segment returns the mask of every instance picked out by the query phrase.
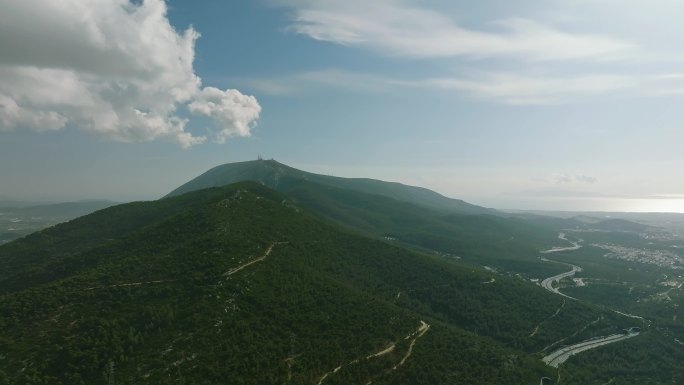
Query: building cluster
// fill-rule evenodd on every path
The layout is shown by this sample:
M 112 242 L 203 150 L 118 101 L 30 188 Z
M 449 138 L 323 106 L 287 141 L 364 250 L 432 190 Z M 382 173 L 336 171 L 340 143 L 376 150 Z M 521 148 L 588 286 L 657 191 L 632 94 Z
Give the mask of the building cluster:
M 681 256 L 669 250 L 664 250 L 637 248 L 628 247 L 612 244 L 593 244 L 593 246 L 609 251 L 603 256 L 609 259 L 625 260 L 626 261 L 650 264 L 656 265 L 662 267 L 667 267 L 675 269 L 684 269 L 684 258 Z
M 664 242 L 679 241 L 680 239 L 678 235 L 663 231 L 661 232 L 648 232 L 640 233 L 639 236 L 642 239 L 652 241 L 659 241 Z

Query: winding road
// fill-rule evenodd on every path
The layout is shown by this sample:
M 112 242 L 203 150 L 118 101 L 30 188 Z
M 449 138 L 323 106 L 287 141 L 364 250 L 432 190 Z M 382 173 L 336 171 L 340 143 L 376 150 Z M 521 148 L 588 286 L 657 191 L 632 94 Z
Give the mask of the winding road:
M 542 261 L 559 263 L 571 267 L 571 270 L 542 280 L 541 285 L 543 287 L 547 290 L 556 294 L 575 300 L 576 298 L 571 297 L 560 292 L 558 288 L 553 288 L 553 283 L 556 283 L 565 278 L 573 276 L 578 272 L 582 271 L 581 267 L 574 265 L 542 258 Z M 582 240 L 580 239 L 576 242 L 568 240 L 564 232 L 560 232 L 557 238 L 569 242 L 573 245 L 572 246 L 562 247 L 556 247 L 546 250 L 540 252 L 543 254 L 548 254 L 560 252 L 577 250 L 582 247 L 581 244 Z
M 543 254 L 546 254 L 565 251 L 570 251 L 577 250 L 582 247 L 581 246 L 582 239 L 578 239 L 578 241 L 577 242 L 571 241 L 567 238 L 565 233 L 561 232 L 560 231 L 558 238 L 559 239 L 566 241 L 572 244 L 572 246 L 560 247 L 555 247 L 551 249 L 540 252 Z
M 573 276 L 578 272 L 582 272 L 582 268 L 578 266 L 570 264 L 565 264 L 572 268 L 570 271 L 559 274 L 545 279 L 541 282 L 541 286 L 547 290 L 554 293 L 565 297 L 570 299 L 577 300 L 576 298 L 572 297 L 560 292 L 558 288 L 554 288 L 552 284 L 556 283 L 565 278 Z M 562 262 L 551 261 L 551 262 L 562 263 Z
M 573 355 L 595 348 L 620 341 L 637 336 L 640 332 L 628 332 L 630 333 L 616 334 L 592 339 L 568 346 L 563 347 L 542 358 L 542 361 L 548 365 L 557 368 Z M 559 263 L 569 266 L 572 270 L 542 280 L 541 285 L 546 290 L 570 299 L 579 300 L 575 298 L 559 292 L 559 288 L 554 288 L 553 284 L 565 278 L 573 276 L 578 272 L 582 271 L 582 267 L 574 265 L 542 258 L 543 261 Z M 575 242 L 568 240 L 564 233 L 560 232 L 558 238 L 570 242 L 573 246 L 563 247 L 556 247 L 540 252 L 543 254 L 577 250 L 581 247 L 582 240 Z M 616 311 L 614 312 L 630 317 L 637 318 L 641 318 Z M 536 334 L 537 328 L 532 335 Z

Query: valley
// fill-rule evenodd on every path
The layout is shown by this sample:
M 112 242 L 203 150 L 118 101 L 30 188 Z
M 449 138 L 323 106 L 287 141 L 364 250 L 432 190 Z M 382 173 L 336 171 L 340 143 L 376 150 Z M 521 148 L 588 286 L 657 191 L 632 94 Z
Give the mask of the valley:
M 548 365 L 557 368 L 574 355 L 606 345 L 622 341 L 639 335 L 641 329 L 637 327 L 633 327 L 621 333 L 602 337 L 594 337 L 588 340 L 571 345 L 562 347 L 543 357 L 542 361 Z M 544 262 L 553 262 L 565 264 L 572 270 L 545 279 L 541 281 L 540 285 L 545 289 L 552 293 L 568 298 L 570 300 L 578 300 L 561 292 L 554 285 L 566 278 L 574 277 L 575 274 L 583 271 L 581 267 L 574 265 L 549 260 L 545 258 L 540 258 Z M 551 249 L 542 251 L 541 254 L 548 254 L 578 250 L 581 248 L 581 239 L 575 242 L 570 241 L 566 238 L 565 234 L 561 232 L 557 238 L 569 242 L 573 245 L 569 247 L 555 247 Z M 632 318 L 643 319 L 640 317 L 631 315 L 615 310 L 615 313 Z M 561 306 L 551 318 L 557 316 L 562 308 Z M 538 331 L 538 325 L 530 336 L 534 336 Z M 579 286 L 585 286 L 579 283 L 580 281 L 574 281 Z

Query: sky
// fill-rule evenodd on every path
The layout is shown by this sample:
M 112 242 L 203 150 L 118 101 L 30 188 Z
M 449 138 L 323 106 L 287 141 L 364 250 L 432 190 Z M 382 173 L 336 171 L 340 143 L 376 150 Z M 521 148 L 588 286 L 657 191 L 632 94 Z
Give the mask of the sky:
M 368 177 L 422 186 L 480 205 L 497 208 L 608 211 L 684 211 L 684 22 L 684 2 L 673 0 L 518 0 L 507 1 L 357 0 L 167 0 L 40 0 L 0 0 L 0 200 L 47 201 L 106 199 L 121 201 L 159 198 L 186 181 L 219 164 L 256 159 L 259 155 L 308 171 L 348 177 Z

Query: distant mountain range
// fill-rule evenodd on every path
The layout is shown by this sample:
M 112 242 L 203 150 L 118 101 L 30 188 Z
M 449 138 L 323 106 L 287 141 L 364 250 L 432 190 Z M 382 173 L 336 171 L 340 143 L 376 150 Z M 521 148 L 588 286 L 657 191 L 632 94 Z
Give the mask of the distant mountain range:
M 578 222 L 579 225 L 589 225 L 594 228 L 602 228 L 606 230 L 637 232 L 667 231 L 684 236 L 684 213 L 636 212 L 593 212 L 559 211 L 511 210 L 506 210 L 506 212 L 525 215 L 532 215 L 550 217 Z

